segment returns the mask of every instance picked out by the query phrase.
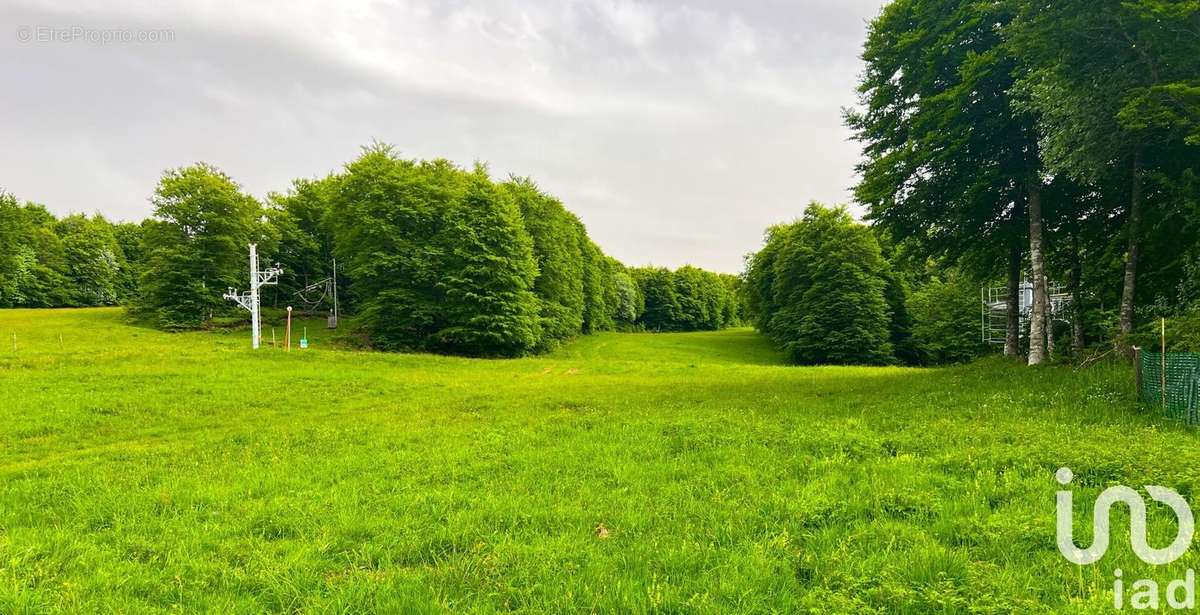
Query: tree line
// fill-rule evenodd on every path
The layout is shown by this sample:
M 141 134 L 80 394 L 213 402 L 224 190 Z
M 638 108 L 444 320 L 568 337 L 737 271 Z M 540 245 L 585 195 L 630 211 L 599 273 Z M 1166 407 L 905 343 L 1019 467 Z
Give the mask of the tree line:
M 0 265 L 0 306 L 44 307 L 124 304 L 131 314 L 166 330 L 194 329 L 242 316 L 222 295 L 226 289 L 247 287 L 247 243 L 258 243 L 261 263 L 276 262 L 286 271 L 277 286 L 264 288 L 263 305 L 283 307 L 306 285 L 336 275 L 343 307 L 353 314 L 353 327 L 371 346 L 384 350 L 437 352 L 481 356 L 515 356 L 548 350 L 577 335 L 617 329 L 664 331 L 714 330 L 741 323 L 738 277 L 697 269 L 630 268 L 602 252 L 576 216 L 527 177 L 493 181 L 484 165 L 465 170 L 445 160 L 420 161 L 401 158 L 389 145 L 373 144 L 341 171 L 323 178 L 296 180 L 285 193 L 272 193 L 261 203 L 219 169 L 203 163 L 165 171 L 152 196 L 153 215 L 139 224 L 112 224 L 101 217 L 69 216 L 58 221 L 40 205 L 23 204 L 7 193 L 0 200 L 0 246 L 7 257 Z
M 859 85 L 860 105 L 845 116 L 865 152 L 855 193 L 879 237 L 891 245 L 901 266 L 893 267 L 917 289 L 927 279 L 958 278 L 980 285 L 998 279 L 1010 290 L 1005 355 L 1026 357 L 1030 365 L 1046 361 L 1052 348 L 1079 350 L 1098 343 L 1124 350 L 1144 339 L 1159 315 L 1174 319 L 1168 326 L 1183 332 L 1200 324 L 1200 59 L 1200 2 L 1193 0 L 1060 0 L 1036 3 L 1024 0 L 895 0 L 871 24 L 863 52 L 866 68 Z M 1071 296 L 1070 328 L 1050 317 L 1049 285 L 1057 280 Z M 1024 279 L 1033 283 L 1033 303 L 1025 331 L 1016 316 L 1018 288 Z
M 767 229 L 764 248 L 748 257 L 744 278 L 745 315 L 797 364 L 937 364 L 972 360 L 984 351 L 980 333 L 978 291 L 954 271 L 929 267 L 923 276 L 915 276 L 902 253 L 874 228 L 855 221 L 845 207 L 831 207 L 812 202 L 799 220 Z
M 58 219 L 43 206 L 32 203 L 21 203 L 12 195 L 0 191 L 0 307 L 74 307 L 116 305 L 133 297 L 137 290 L 138 263 L 141 257 L 140 228 L 136 224 L 110 222 L 101 216 L 72 215 Z

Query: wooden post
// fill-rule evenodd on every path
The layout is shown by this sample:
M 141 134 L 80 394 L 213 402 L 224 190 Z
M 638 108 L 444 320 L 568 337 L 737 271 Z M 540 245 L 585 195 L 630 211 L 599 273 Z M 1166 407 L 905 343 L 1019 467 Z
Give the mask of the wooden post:
M 271 330 L 272 337 L 271 340 L 271 344 L 273 348 L 277 347 L 275 331 L 274 327 L 272 327 Z
M 1135 365 L 1135 383 L 1137 400 L 1140 402 L 1145 402 L 1143 391 L 1143 376 L 1141 356 L 1141 348 L 1134 346 L 1132 348 Z
M 290 352 L 291 340 L 292 306 L 287 306 L 287 319 L 285 333 L 285 352 Z
M 1167 394 L 1166 390 L 1167 376 L 1167 357 L 1165 335 L 1165 317 L 1161 319 L 1161 389 L 1162 405 L 1165 411 L 1167 407 Z

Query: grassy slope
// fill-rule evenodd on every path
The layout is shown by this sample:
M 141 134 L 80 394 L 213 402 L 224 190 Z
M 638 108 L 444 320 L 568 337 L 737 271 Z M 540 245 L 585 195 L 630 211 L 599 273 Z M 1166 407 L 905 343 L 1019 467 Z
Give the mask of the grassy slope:
M 0 311 L 0 611 L 225 611 L 702 610 L 927 611 L 1106 610 L 1113 566 L 1122 566 L 1128 579 L 1153 573 L 1132 560 L 1125 539 L 1115 538 L 1108 559 L 1083 571 L 1061 559 L 1054 546 L 1054 469 L 1065 464 L 1077 470 L 1079 518 L 1100 487 L 1115 482 L 1173 485 L 1190 498 L 1197 485 L 1198 436 L 1132 408 L 1130 377 L 1117 369 L 1029 370 L 995 361 L 946 370 L 785 367 L 753 331 L 671 335 L 607 334 L 579 340 L 550 357 L 495 362 L 326 350 L 322 330 L 310 331 L 316 347 L 306 352 L 248 351 L 246 333 L 170 335 L 124 325 L 115 310 Z M 1164 580 L 1198 559 L 1193 554 L 1153 575 Z M 1160 514 L 1153 517 L 1160 546 L 1169 534 Z

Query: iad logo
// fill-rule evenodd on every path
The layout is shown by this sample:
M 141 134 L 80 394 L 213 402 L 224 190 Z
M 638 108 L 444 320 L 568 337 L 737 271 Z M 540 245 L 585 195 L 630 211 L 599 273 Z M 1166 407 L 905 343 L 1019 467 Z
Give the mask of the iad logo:
M 1147 545 L 1146 528 L 1146 508 L 1142 497 L 1133 488 L 1120 485 L 1108 488 L 1100 494 L 1094 505 L 1092 546 L 1081 550 L 1074 545 L 1072 524 L 1073 496 L 1071 491 L 1061 490 L 1057 492 L 1057 541 L 1059 550 L 1068 560 L 1080 565 L 1088 565 L 1100 560 L 1108 549 L 1110 537 L 1110 509 L 1118 502 L 1124 503 L 1130 510 L 1130 538 L 1133 551 L 1145 563 L 1155 565 L 1169 564 L 1183 555 L 1190 545 L 1194 534 L 1194 518 L 1188 503 L 1173 489 L 1150 485 L 1144 487 L 1153 500 L 1166 504 L 1172 509 L 1178 520 L 1178 532 L 1174 541 L 1166 548 L 1156 549 Z M 1061 485 L 1066 486 L 1073 480 L 1072 470 L 1064 467 L 1057 471 L 1056 478 Z
M 1150 485 L 1144 487 L 1153 500 L 1168 505 L 1177 517 L 1178 529 L 1174 541 L 1165 548 L 1157 549 L 1147 545 L 1146 506 L 1141 494 L 1130 487 L 1119 485 L 1104 490 L 1094 503 L 1092 544 L 1082 549 L 1076 546 L 1073 535 L 1073 493 L 1068 490 L 1058 490 L 1056 499 L 1057 543 L 1059 550 L 1066 559 L 1078 565 L 1089 565 L 1101 559 L 1108 549 L 1110 538 L 1110 511 L 1117 502 L 1125 504 L 1130 512 L 1130 541 L 1132 549 L 1139 559 L 1150 565 L 1164 565 L 1175 561 L 1188 550 L 1194 535 L 1194 518 L 1190 506 L 1174 489 Z M 1195 580 L 1193 570 L 1188 570 L 1184 579 L 1171 581 L 1167 586 L 1166 601 L 1171 608 L 1195 608 Z M 1158 583 L 1151 579 L 1143 579 L 1133 582 L 1130 604 L 1135 609 L 1157 609 L 1159 602 Z M 1114 570 L 1114 608 L 1124 609 L 1124 586 L 1121 569 Z M 1062 467 L 1056 473 L 1056 479 L 1063 486 L 1070 484 L 1074 477 L 1070 468 Z

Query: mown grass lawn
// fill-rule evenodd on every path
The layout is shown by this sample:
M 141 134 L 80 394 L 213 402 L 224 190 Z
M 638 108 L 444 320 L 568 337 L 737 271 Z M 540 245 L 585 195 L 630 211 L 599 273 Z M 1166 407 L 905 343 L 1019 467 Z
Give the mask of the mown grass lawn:
M 1200 485 L 1200 437 L 1134 405 L 1131 374 L 1123 367 L 1027 369 L 996 360 L 950 369 L 790 368 L 751 330 L 690 334 L 606 334 L 580 339 L 548 357 L 496 361 L 330 350 L 323 329 L 309 330 L 315 346 L 306 351 L 249 350 L 246 332 L 167 334 L 126 324 L 118 310 L 0 311 L 0 612 L 412 612 L 520 610 L 534 612 L 966 612 L 1108 611 L 1113 568 L 1165 581 L 1198 564 L 1194 551 L 1174 565 L 1154 570 L 1135 562 L 1120 528 L 1103 562 L 1083 570 L 1064 561 L 1055 548 L 1053 471 L 1066 464 L 1077 473 L 1077 537 L 1090 543 L 1090 504 L 1098 490 L 1113 483 L 1171 485 L 1191 500 Z M 1153 545 L 1175 535 L 1170 516 L 1155 509 Z

